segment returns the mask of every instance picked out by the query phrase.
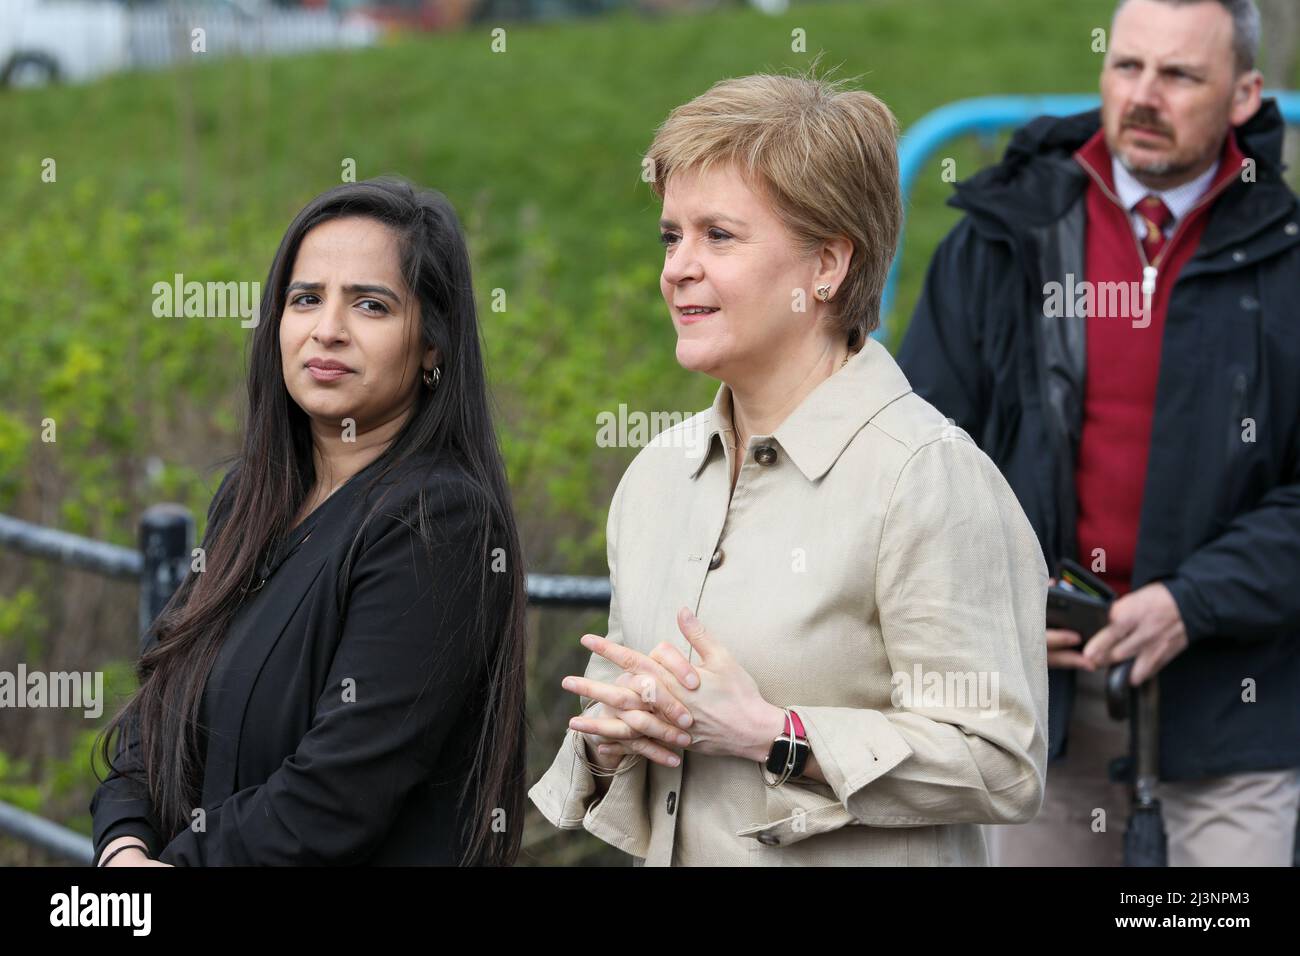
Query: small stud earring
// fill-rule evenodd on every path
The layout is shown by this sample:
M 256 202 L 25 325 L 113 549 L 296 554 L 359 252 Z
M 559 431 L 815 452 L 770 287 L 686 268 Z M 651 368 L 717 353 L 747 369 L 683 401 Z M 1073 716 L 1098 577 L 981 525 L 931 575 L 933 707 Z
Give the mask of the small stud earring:
M 816 294 L 819 299 L 824 302 L 830 300 L 831 288 L 830 284 L 824 284 L 816 287 Z
M 440 368 L 436 367 L 431 372 L 427 370 L 423 372 L 423 380 L 425 385 L 431 389 L 436 388 L 440 380 Z

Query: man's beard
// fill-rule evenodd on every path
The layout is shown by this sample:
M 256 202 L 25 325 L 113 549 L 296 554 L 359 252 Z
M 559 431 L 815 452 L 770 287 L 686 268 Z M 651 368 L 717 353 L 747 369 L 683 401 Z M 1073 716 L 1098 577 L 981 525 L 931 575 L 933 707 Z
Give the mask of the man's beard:
M 1121 165 L 1130 173 L 1137 176 L 1166 177 L 1180 175 L 1196 167 L 1197 161 L 1179 161 L 1172 159 L 1155 160 L 1140 164 L 1132 160 L 1122 147 L 1115 150 Z M 1137 106 L 1124 116 L 1120 128 L 1121 136 L 1125 129 L 1133 127 L 1152 133 L 1158 133 L 1168 138 L 1171 144 L 1174 142 L 1174 131 L 1159 115 L 1156 111 L 1144 106 Z
M 1176 162 L 1172 160 L 1159 160 L 1140 164 L 1133 161 L 1127 156 L 1126 151 L 1121 148 L 1117 152 L 1117 157 L 1124 168 L 1130 173 L 1136 176 L 1144 175 L 1148 176 L 1163 177 L 1181 174 L 1193 168 L 1194 164 L 1186 162 Z

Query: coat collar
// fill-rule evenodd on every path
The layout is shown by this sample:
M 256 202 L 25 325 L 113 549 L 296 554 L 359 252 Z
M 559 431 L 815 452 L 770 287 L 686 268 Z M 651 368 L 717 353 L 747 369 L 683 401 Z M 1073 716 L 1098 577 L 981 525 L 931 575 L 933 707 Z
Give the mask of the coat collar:
M 869 337 L 864 347 L 850 358 L 846 365 L 817 386 L 770 436 L 752 436 L 759 439 L 774 438 L 808 481 L 817 481 L 830 469 L 856 434 L 882 409 L 911 390 L 905 376 L 885 347 Z M 710 458 L 715 444 L 721 447 L 723 434 L 731 435 L 731 389 L 724 382 L 719 388 L 712 406 L 693 420 L 696 431 L 693 440 L 686 443 L 686 471 L 691 478 L 696 477 Z

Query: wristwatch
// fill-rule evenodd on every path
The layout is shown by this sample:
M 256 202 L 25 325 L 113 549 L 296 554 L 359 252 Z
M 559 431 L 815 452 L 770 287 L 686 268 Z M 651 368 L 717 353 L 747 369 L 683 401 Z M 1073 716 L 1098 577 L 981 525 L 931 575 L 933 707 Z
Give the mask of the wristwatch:
M 779 777 L 784 776 L 791 757 L 791 750 L 793 747 L 793 766 L 789 773 L 791 777 L 802 775 L 812 749 L 806 737 L 802 723 L 796 712 L 788 710 L 783 734 L 775 739 L 769 751 L 765 766 L 768 772 Z

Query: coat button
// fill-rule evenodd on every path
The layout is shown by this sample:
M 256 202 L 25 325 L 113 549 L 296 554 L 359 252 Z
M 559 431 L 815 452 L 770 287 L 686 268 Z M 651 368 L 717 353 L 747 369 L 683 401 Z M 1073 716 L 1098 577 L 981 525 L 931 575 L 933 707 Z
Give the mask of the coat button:
M 1284 228 L 1284 232 L 1289 236 L 1294 236 L 1300 233 L 1300 225 L 1295 222 L 1288 222 Z
M 1253 311 L 1259 308 L 1260 304 L 1258 300 L 1251 295 L 1241 296 L 1240 303 L 1241 308 L 1246 311 Z
M 761 465 L 768 466 L 774 464 L 777 458 L 776 449 L 769 445 L 759 445 L 754 452 L 754 459 Z
M 722 564 L 725 557 L 724 549 L 719 548 L 713 553 L 708 566 L 709 571 L 716 570 Z
M 1247 258 L 1246 252 L 1242 250 L 1233 251 L 1232 257 L 1233 261 L 1239 263 L 1245 262 Z
M 760 831 L 757 837 L 758 842 L 765 846 L 778 846 L 780 842 L 779 837 L 770 831 Z
M 676 802 L 676 792 L 671 790 L 667 796 L 666 805 L 667 812 L 670 816 L 674 813 Z

